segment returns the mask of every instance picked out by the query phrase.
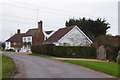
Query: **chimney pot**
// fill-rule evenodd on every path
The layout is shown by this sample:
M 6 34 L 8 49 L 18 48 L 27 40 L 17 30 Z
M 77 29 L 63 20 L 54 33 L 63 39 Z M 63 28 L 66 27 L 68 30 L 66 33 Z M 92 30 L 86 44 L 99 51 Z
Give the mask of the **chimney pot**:
M 18 29 L 17 32 L 17 34 L 20 34 L 20 29 Z

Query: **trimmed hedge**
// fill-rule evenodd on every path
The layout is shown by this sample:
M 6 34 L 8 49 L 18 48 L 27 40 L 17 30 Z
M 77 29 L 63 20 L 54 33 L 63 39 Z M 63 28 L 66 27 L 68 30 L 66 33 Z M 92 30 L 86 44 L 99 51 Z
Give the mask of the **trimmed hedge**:
M 49 55 L 53 55 L 54 46 L 56 45 L 53 44 L 50 44 L 46 45 L 32 45 L 31 48 L 32 53 L 41 54 Z
M 55 56 L 64 57 L 69 57 L 82 58 L 96 58 L 96 48 L 94 47 L 89 47 L 75 46 L 57 46 L 56 45 L 55 50 L 54 52 Z
M 45 44 L 43 45 L 32 45 L 31 49 L 32 53 L 42 54 L 55 56 L 60 57 L 67 57 L 82 58 L 96 58 L 96 48 L 94 47 L 89 47 L 75 46 L 56 46 L 53 44 L 46 44 L 48 45 Z
M 119 49 L 120 51 L 120 46 L 110 46 L 106 48 L 106 52 L 107 58 L 108 60 L 116 62 L 118 60 L 116 60 L 118 53 Z

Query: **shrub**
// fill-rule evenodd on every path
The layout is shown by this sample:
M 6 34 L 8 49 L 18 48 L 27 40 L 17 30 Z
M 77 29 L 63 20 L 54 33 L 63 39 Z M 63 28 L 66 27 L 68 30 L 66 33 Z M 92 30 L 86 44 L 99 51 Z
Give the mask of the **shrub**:
M 117 58 L 116 58 L 118 63 L 120 64 L 120 50 L 119 50 Z
M 31 48 L 32 53 L 41 54 L 49 55 L 53 55 L 54 45 L 55 44 L 43 44 L 41 45 L 32 45 Z
M 69 57 L 82 58 L 96 58 L 96 48 L 94 47 L 89 47 L 75 46 L 56 46 L 55 49 L 54 54 L 55 52 L 55 56 L 64 57 Z
M 31 50 L 33 53 L 42 54 L 55 56 L 60 57 L 67 57 L 82 58 L 96 58 L 96 48 L 94 47 L 89 47 L 75 46 L 56 46 L 53 44 L 46 44 L 48 45 L 45 44 L 43 45 L 32 45 Z
M 110 46 L 106 48 L 106 52 L 107 58 L 109 61 L 113 61 L 116 62 L 117 60 L 116 59 L 118 54 L 117 54 L 120 49 L 120 46 Z
M 13 49 L 7 49 L 4 51 L 8 51 L 15 52 L 15 50 Z
M 39 45 L 32 45 L 31 48 L 32 53 L 41 54 L 41 46 Z

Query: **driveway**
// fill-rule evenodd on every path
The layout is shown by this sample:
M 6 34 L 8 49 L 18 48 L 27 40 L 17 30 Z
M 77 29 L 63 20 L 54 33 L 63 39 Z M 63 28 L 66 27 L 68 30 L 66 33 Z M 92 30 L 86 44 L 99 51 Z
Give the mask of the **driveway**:
M 49 59 L 41 57 L 34 56 L 23 54 L 16 54 L 12 52 L 4 52 L 2 53 L 10 57 L 15 61 L 19 74 L 16 75 L 15 78 L 111 78 L 112 76 L 107 75 L 103 73 L 98 72 L 93 70 L 90 70 L 90 69 L 75 65 L 67 63 L 62 62 L 57 60 Z

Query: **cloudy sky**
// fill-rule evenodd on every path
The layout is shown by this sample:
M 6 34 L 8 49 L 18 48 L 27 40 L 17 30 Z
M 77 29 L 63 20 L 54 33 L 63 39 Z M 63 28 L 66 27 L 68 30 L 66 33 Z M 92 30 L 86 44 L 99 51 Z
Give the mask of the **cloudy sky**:
M 109 29 L 107 34 L 118 35 L 118 1 L 120 0 L 0 0 L 0 34 L 3 34 L 1 35 L 0 36 L 0 41 L 4 41 L 7 39 L 11 36 L 15 34 L 17 29 L 21 29 L 21 32 L 25 33 L 28 29 L 37 27 L 37 22 L 41 20 L 43 21 L 43 29 L 46 30 L 56 30 L 62 27 L 65 27 L 65 22 L 71 18 L 80 18 L 85 17 L 93 19 L 100 18 L 104 18 L 106 19 L 108 23 L 110 23 L 111 28 Z

